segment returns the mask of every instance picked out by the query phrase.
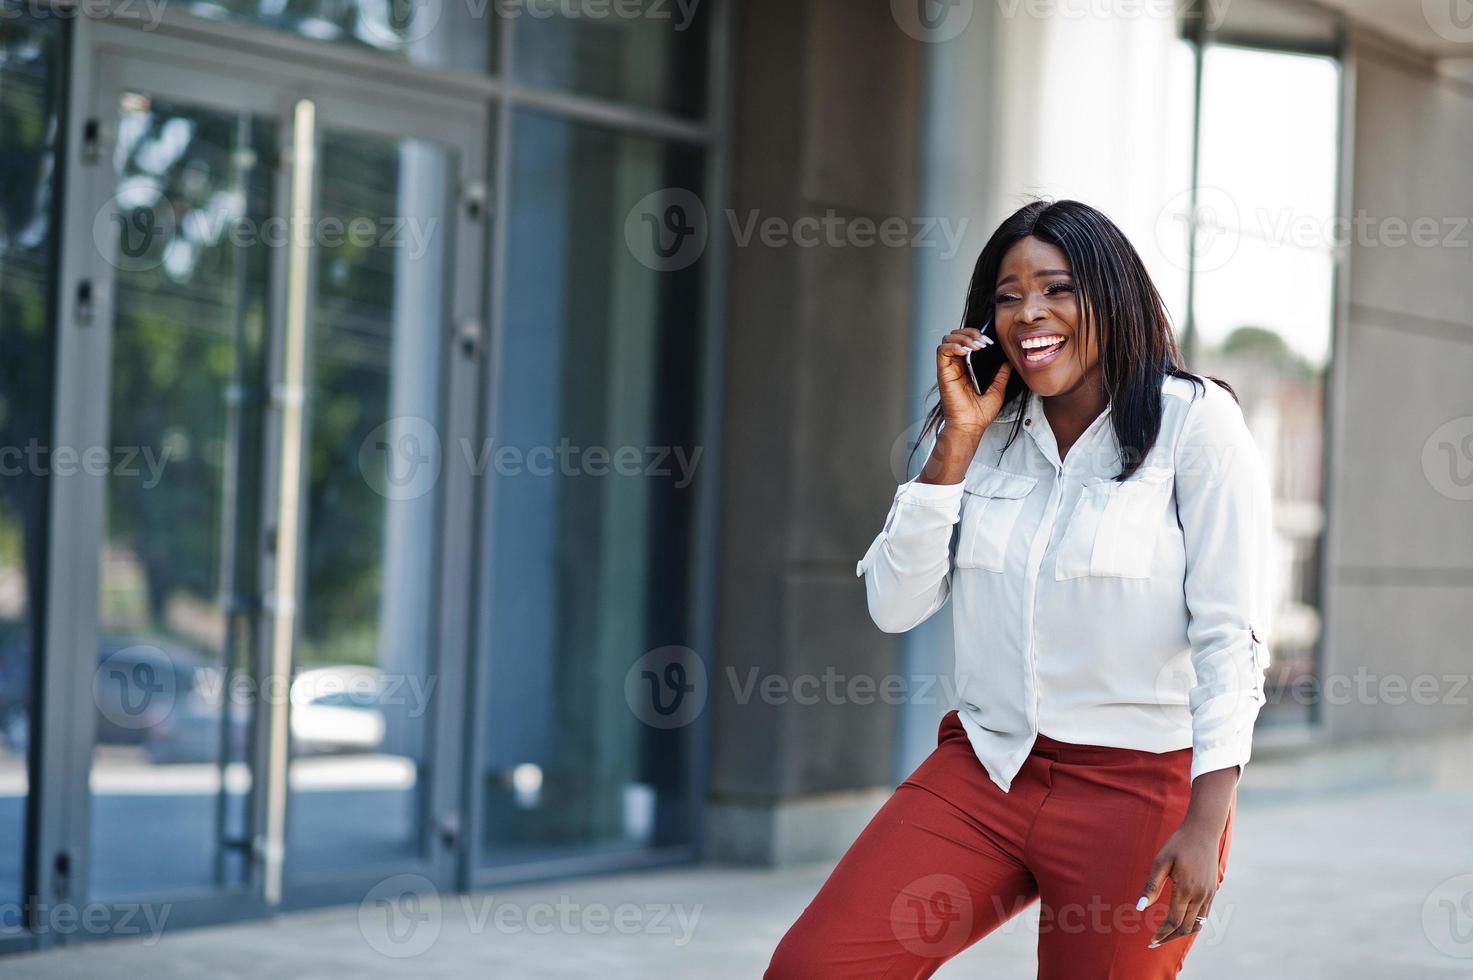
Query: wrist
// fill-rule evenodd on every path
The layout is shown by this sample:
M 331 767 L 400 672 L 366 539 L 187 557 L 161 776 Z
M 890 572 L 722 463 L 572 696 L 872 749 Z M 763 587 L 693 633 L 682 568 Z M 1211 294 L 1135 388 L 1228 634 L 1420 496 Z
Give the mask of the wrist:
M 1183 822 L 1183 827 L 1216 838 L 1224 829 L 1235 792 L 1239 770 L 1237 765 L 1200 774 L 1192 783 L 1192 793 Z
M 1187 834 L 1214 841 L 1218 839 L 1226 826 L 1227 812 L 1225 807 L 1220 815 L 1205 808 L 1190 808 L 1181 823 L 1181 829 Z
M 945 425 L 938 433 L 931 453 L 919 477 L 919 483 L 954 485 L 962 482 L 980 443 L 984 427 L 970 428 Z

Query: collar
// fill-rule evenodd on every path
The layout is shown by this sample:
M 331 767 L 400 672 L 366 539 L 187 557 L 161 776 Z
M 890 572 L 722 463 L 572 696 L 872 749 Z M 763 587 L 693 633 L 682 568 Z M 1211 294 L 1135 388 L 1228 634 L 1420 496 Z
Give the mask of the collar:
M 1026 394 L 1020 401 L 1020 405 L 1001 414 L 996 421 L 1015 422 L 1021 410 L 1024 420 L 1023 430 L 1029 434 L 1044 457 L 1060 469 L 1064 466 L 1058 454 L 1057 442 L 1044 412 L 1041 397 L 1030 389 L 1026 389 Z M 1112 406 L 1108 401 L 1105 407 L 1080 436 L 1071 451 L 1098 437 L 1099 430 L 1109 430 Z

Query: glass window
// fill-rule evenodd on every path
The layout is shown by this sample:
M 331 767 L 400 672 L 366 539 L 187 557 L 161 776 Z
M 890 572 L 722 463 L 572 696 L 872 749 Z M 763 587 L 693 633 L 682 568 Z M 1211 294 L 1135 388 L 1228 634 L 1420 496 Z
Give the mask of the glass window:
M 416 64 L 431 67 L 476 70 L 487 68 L 493 17 L 488 15 L 493 1 L 461 0 L 190 0 L 184 10 L 206 18 L 248 21 L 311 38 L 377 50 Z
M 33 665 L 40 649 L 41 622 L 36 601 L 43 591 L 47 486 L 44 447 L 50 444 L 52 377 L 48 298 L 52 283 L 52 223 L 59 84 L 61 70 L 59 36 L 54 21 L 31 23 L 4 4 L 0 43 L 0 185 L 0 448 L 0 641 L 0 930 L 19 927 L 22 858 L 26 844 L 25 813 L 29 785 L 27 759 L 31 738 Z
M 697 212 L 703 151 L 526 113 L 514 118 L 504 328 L 495 391 L 497 428 L 487 454 L 493 499 L 489 645 L 483 652 L 490 690 L 484 711 L 484 823 L 480 829 L 486 863 L 500 865 L 581 854 L 681 844 L 690 840 L 694 717 L 656 716 L 625 688 L 644 663 L 664 677 L 672 662 L 688 676 L 702 668 L 687 643 L 695 495 L 701 459 L 695 439 L 699 402 L 702 222 Z M 690 237 L 666 233 L 671 226 L 694 231 Z
M 1331 349 L 1338 139 L 1339 68 L 1329 57 L 1213 45 L 1204 54 L 1194 305 L 1193 368 L 1228 379 L 1239 393 L 1249 425 L 1270 467 L 1274 492 L 1278 559 L 1277 600 L 1269 645 L 1274 655 L 1265 721 L 1304 719 L 1308 714 L 1321 626 L 1318 568 L 1325 519 L 1323 485 L 1324 393 Z
M 506 6 L 502 16 L 515 19 L 515 74 L 519 82 L 692 117 L 704 114 L 707 100 L 705 78 L 711 4 L 668 0 L 631 0 L 619 3 L 571 3 L 566 0 L 527 0 Z

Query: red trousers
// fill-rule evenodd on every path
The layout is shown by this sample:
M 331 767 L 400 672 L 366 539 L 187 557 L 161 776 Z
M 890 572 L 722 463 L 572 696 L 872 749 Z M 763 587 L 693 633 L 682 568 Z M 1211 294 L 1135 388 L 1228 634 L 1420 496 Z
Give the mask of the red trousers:
M 1039 899 L 1038 954 L 1040 980 L 1152 980 L 1176 976 L 1196 935 L 1146 948 L 1171 905 L 1171 880 L 1155 903 L 1142 912 L 1134 910 L 1158 851 L 1183 820 L 1190 798 L 1191 748 L 1161 753 L 1060 742 L 1041 735 L 1007 794 L 995 785 L 973 751 L 955 710 L 941 720 L 937 748 L 900 786 L 861 833 L 775 950 L 766 980 L 824 980 L 928 977 L 951 958 Z M 1219 884 L 1225 874 L 1236 795 L 1219 846 Z

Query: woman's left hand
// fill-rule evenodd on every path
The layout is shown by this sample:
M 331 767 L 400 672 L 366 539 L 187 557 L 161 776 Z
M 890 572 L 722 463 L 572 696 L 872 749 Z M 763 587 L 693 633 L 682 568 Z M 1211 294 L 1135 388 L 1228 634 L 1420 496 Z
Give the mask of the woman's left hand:
M 1170 908 L 1165 919 L 1156 931 L 1149 945 L 1152 949 L 1163 943 L 1194 934 L 1203 927 L 1198 918 L 1206 919 L 1217 891 L 1219 864 L 1219 840 L 1211 829 L 1189 819 L 1167 840 L 1153 863 L 1138 909 L 1143 910 L 1158 899 L 1169 876 L 1173 884 Z

